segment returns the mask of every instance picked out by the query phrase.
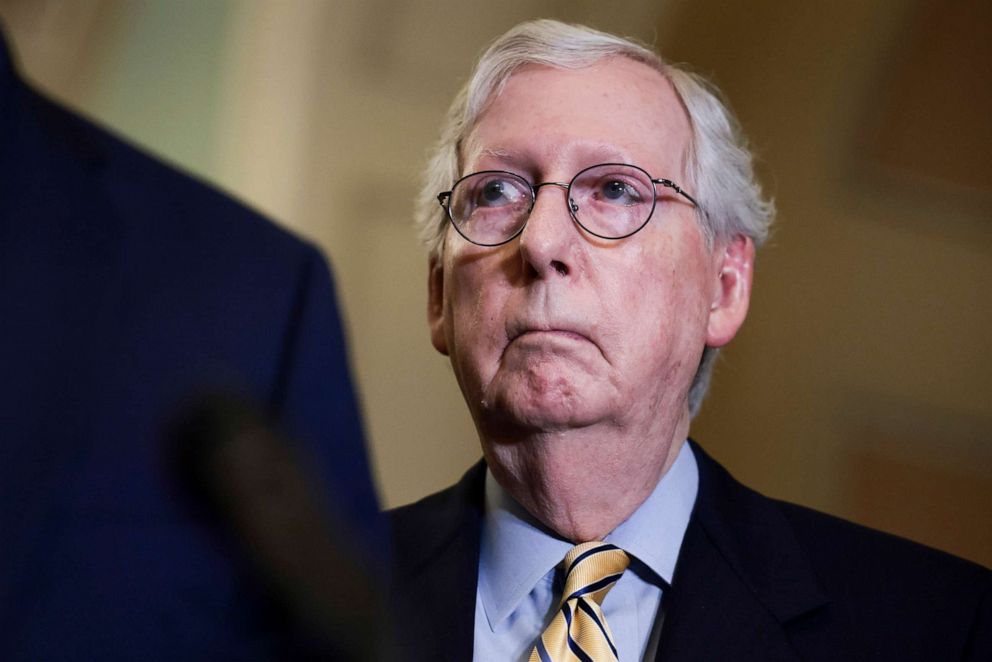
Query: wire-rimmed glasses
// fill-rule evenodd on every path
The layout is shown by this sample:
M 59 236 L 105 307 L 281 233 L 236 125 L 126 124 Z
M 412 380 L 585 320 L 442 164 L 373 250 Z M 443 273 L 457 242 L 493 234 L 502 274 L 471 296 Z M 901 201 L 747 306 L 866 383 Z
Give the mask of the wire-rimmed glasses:
M 535 202 L 539 189 L 545 186 L 556 186 L 566 190 L 568 210 L 573 220 L 588 233 L 603 239 L 616 240 L 631 236 L 644 227 L 652 217 L 658 198 L 658 185 L 676 192 L 698 208 L 697 201 L 672 180 L 652 178 L 643 168 L 627 164 L 605 163 L 585 168 L 575 175 L 569 183 L 547 182 L 532 184 L 521 176 L 507 171 L 483 171 L 470 174 L 456 181 L 451 190 L 440 193 L 437 198 L 455 228 L 467 240 L 480 246 L 497 246 L 508 242 L 523 231 Z

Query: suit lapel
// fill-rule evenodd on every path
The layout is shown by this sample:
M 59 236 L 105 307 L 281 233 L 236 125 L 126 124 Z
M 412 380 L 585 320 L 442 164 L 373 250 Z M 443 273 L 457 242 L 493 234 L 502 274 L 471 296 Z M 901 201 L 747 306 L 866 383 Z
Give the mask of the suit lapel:
M 694 443 L 692 447 L 699 466 L 699 493 L 679 556 L 671 588 L 664 600 L 665 617 L 657 660 L 667 662 L 709 659 L 756 660 L 794 660 L 800 657 L 789 640 L 788 626 L 791 621 L 827 603 L 787 520 L 774 502 L 742 486 Z
M 472 659 L 474 637 L 475 607 L 482 518 L 485 465 L 480 461 L 452 488 L 394 512 L 393 519 L 397 556 L 393 590 L 401 650 L 399 658 L 405 660 L 447 660 L 462 662 Z

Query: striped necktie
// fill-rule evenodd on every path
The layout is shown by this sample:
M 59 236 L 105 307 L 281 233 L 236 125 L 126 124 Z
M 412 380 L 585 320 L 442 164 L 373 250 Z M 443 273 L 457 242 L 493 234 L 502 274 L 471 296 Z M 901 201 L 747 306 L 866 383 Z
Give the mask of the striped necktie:
M 620 578 L 630 561 L 627 553 L 611 544 L 593 541 L 577 545 L 564 558 L 565 584 L 559 610 L 538 641 L 529 658 L 529 662 L 565 662 L 577 660 L 584 662 L 616 662 L 618 657 L 613 638 L 602 611 L 601 604 L 606 595 Z

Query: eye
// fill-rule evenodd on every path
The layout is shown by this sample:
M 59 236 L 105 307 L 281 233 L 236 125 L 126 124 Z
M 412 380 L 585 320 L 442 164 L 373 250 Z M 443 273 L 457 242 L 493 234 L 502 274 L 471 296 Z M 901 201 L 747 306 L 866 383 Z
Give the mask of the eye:
M 455 193 L 456 203 L 470 213 L 477 209 L 497 209 L 526 204 L 530 197 L 530 189 L 528 184 L 509 173 L 483 172 L 469 176 L 457 185 Z
M 643 196 L 636 185 L 626 179 L 620 178 L 614 176 L 600 180 L 593 195 L 603 201 L 624 206 L 636 205 L 644 200 Z
M 631 194 L 624 182 L 615 180 L 604 183 L 601 190 L 603 197 L 609 200 L 620 200 Z
M 508 203 L 511 196 L 507 192 L 508 184 L 503 180 L 493 179 L 483 184 L 478 193 L 478 202 L 480 206 L 498 206 Z

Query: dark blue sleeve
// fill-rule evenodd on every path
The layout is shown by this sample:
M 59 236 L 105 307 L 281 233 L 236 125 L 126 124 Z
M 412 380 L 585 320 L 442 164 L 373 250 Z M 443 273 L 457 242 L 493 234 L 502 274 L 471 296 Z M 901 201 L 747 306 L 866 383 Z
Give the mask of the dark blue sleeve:
M 340 517 L 348 529 L 358 536 L 365 551 L 379 556 L 380 561 L 385 562 L 385 536 L 371 477 L 359 412 L 359 406 L 350 376 L 343 328 L 336 302 L 332 277 L 326 261 L 316 250 L 311 250 L 300 268 L 296 294 L 272 403 L 273 409 L 283 422 L 290 437 L 308 441 L 304 452 L 311 459 L 318 484 L 326 487 L 325 496 L 334 516 Z

